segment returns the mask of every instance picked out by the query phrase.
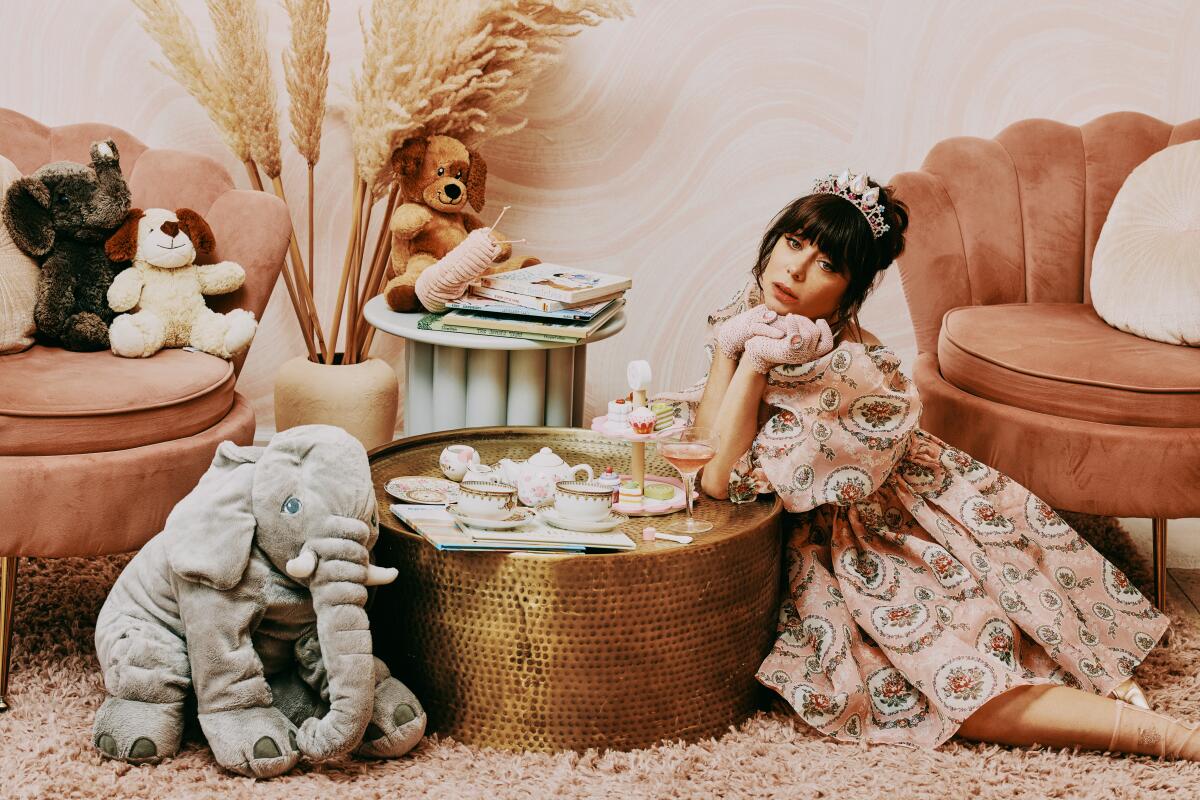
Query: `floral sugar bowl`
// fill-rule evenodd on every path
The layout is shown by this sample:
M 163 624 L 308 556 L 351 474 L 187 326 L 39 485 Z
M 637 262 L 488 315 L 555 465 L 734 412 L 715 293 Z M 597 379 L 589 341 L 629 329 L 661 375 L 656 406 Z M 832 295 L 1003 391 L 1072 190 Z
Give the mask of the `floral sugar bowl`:
M 467 445 L 450 445 L 441 452 L 439 459 L 439 466 L 444 475 L 452 481 L 463 481 L 470 468 L 480 465 L 480 457 L 475 449 Z
M 568 465 L 548 447 L 544 447 L 523 462 L 502 459 L 498 464 L 501 480 L 517 487 L 519 500 L 526 505 L 536 507 L 550 504 L 554 502 L 556 482 L 564 480 L 573 480 L 580 471 L 585 472 L 589 481 L 595 477 L 591 466 L 586 464 Z

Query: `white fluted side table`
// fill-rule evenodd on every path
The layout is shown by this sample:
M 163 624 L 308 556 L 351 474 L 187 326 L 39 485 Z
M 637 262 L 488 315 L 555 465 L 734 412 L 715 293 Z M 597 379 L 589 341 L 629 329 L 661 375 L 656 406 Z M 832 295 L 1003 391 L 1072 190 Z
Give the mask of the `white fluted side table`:
M 426 313 L 400 313 L 390 310 L 382 294 L 371 299 L 364 308 L 365 321 L 381 331 L 407 340 L 405 414 L 405 436 L 469 427 L 524 426 L 582 427 L 587 344 L 618 334 L 625 326 L 624 310 L 619 311 L 592 336 L 574 344 L 418 329 L 418 322 Z

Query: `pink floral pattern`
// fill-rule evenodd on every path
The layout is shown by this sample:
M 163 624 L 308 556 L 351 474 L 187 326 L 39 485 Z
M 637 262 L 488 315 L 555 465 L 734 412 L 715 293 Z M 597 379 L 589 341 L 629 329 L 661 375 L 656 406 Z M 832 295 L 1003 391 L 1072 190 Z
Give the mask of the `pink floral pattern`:
M 899 360 L 887 347 L 845 343 L 810 364 L 772 369 L 763 401 L 778 413 L 763 427 L 730 476 L 730 499 L 742 503 L 764 492 L 777 492 L 790 515 L 786 545 L 787 590 L 780 606 L 777 641 L 757 672 L 760 681 L 783 696 L 806 722 L 834 738 L 935 747 L 950 738 L 966 718 L 992 698 L 1020 684 L 1064 684 L 1102 695 L 1129 676 L 1166 630 L 1168 622 L 1121 573 L 1029 489 L 918 427 L 922 404 L 915 386 L 899 369 Z M 762 300 L 753 284 L 710 318 L 710 335 L 720 321 Z M 682 414 L 690 418 L 703 391 L 704 380 L 684 392 L 660 397 L 679 401 Z

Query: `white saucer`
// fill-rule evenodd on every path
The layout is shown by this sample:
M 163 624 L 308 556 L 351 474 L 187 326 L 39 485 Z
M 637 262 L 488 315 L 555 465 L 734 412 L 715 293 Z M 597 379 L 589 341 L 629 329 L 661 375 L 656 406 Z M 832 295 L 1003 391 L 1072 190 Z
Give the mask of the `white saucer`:
M 627 517 L 612 512 L 605 518 L 598 520 L 585 520 L 563 517 L 552 505 L 537 509 L 538 515 L 552 526 L 567 530 L 595 533 L 608 532 L 628 521 Z
M 467 516 L 456 508 L 454 504 L 447 505 L 447 511 L 458 521 L 470 527 L 497 530 L 511 530 L 535 520 L 535 514 L 532 509 L 521 507 L 515 508 L 510 516 L 504 519 L 491 519 Z

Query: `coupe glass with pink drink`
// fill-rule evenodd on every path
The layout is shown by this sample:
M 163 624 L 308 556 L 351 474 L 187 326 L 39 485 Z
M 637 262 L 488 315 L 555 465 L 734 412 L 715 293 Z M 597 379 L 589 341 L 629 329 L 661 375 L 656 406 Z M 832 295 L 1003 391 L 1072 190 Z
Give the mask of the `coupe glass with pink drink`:
M 714 457 L 718 444 L 718 435 L 713 429 L 698 427 L 686 427 L 657 441 L 659 454 L 679 471 L 684 484 L 687 513 L 687 522 L 676 523 L 668 527 L 670 531 L 694 534 L 710 531 L 713 527 L 712 523 L 695 519 L 692 514 L 695 476 Z

